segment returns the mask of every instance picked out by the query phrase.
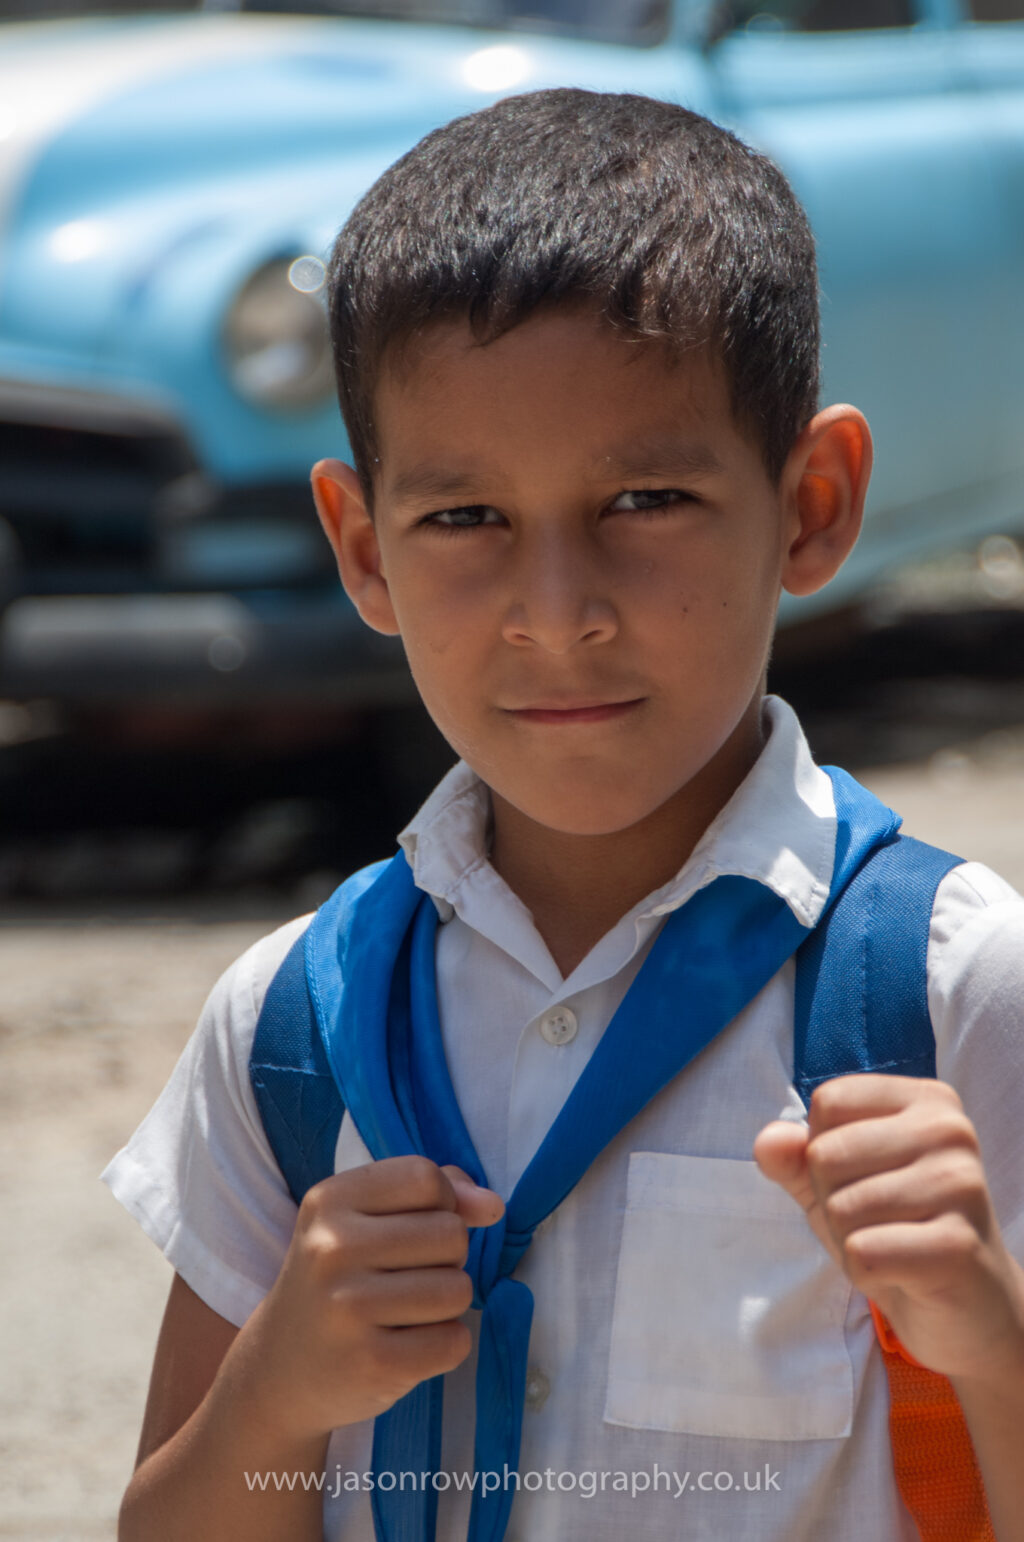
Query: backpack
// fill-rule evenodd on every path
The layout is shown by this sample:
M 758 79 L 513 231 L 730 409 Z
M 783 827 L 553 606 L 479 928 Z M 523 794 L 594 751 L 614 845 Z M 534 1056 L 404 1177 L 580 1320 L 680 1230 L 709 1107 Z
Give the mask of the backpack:
M 926 959 L 931 915 L 939 883 L 962 859 L 898 834 L 871 854 L 796 954 L 793 1082 L 806 1107 L 816 1086 L 832 1077 L 863 1071 L 935 1077 L 935 1042 L 927 1002 Z M 291 947 L 266 993 L 255 1031 L 248 1071 L 266 1134 L 296 1205 L 312 1185 L 331 1175 L 344 1108 L 321 1038 L 307 984 L 303 933 Z M 962 1411 L 948 1379 L 918 1365 L 902 1346 L 873 1302 L 871 1310 L 890 1385 L 890 1428 L 897 1485 L 924 1542 L 994 1542 L 980 1474 Z M 353 897 L 371 884 L 387 864 L 381 861 L 346 880 Z

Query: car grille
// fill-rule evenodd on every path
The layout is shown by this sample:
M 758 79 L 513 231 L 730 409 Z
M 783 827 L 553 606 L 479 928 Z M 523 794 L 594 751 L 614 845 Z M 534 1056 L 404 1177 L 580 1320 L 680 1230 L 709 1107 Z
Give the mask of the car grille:
M 96 392 L 64 391 L 0 382 L 0 580 L 5 599 L 18 594 L 111 594 L 325 583 L 333 573 L 329 550 L 319 532 L 307 486 L 286 484 L 224 489 L 201 472 L 188 441 L 173 418 L 154 409 Z
M 141 575 L 151 568 L 156 514 L 164 490 L 195 469 L 195 460 L 184 438 L 169 418 L 121 399 L 79 391 L 54 391 L 13 382 L 0 388 L 0 517 L 6 525 L 7 544 L 18 556 L 17 588 L 57 593 L 88 587 L 101 592 L 137 587 Z

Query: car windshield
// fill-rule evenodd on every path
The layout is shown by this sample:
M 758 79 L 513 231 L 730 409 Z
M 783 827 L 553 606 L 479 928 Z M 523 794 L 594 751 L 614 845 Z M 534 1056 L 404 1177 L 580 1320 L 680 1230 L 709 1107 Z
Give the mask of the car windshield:
M 290 3 L 286 0 L 193 0 L 175 4 L 173 0 L 55 0 L 0 0 L 0 18 L 31 19 L 154 12 L 215 11 L 349 16 L 558 34 L 635 45 L 649 45 L 665 37 L 671 0 L 308 0 L 304 3 Z

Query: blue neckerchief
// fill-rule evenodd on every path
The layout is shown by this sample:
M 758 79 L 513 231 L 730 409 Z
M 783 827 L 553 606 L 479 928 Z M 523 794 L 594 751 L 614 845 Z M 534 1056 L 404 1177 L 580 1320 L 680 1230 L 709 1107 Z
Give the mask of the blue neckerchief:
M 482 1311 L 476 1386 L 475 1471 L 517 1471 L 533 1298 L 527 1285 L 511 1277 L 538 1224 L 561 1202 L 613 1137 L 755 997 L 809 934 L 784 901 L 757 880 L 730 875 L 717 878 L 669 915 L 645 962 L 495 1226 L 472 1229 L 466 1267 L 474 1283 L 474 1307 Z M 343 1100 L 374 1159 L 418 1153 L 462 1168 L 481 1184 L 488 1182 L 461 1115 L 446 1064 L 439 1024 L 434 967 L 436 907 L 417 887 L 401 853 L 354 900 L 334 898 L 317 914 L 307 939 L 307 976 L 321 1034 Z M 440 1469 L 443 1377 L 421 1383 L 374 1422 L 373 1473 Z M 830 906 L 872 850 L 895 836 L 899 818 L 844 773 L 829 768 L 836 792 L 837 832 Z M 437 1491 L 381 1489 L 375 1482 L 371 1500 L 378 1542 L 434 1542 Z M 504 1481 L 491 1493 L 473 1489 L 469 1542 L 502 1542 L 514 1491 Z

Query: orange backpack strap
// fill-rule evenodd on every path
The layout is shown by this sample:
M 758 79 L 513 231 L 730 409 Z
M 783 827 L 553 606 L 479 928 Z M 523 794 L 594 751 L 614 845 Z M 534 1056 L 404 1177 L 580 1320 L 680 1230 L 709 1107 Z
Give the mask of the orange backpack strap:
M 964 1415 L 949 1379 L 920 1365 L 903 1346 L 884 1316 L 872 1301 L 869 1303 L 888 1376 L 890 1392 L 890 1430 L 896 1480 L 902 1499 L 914 1519 L 923 1542 L 996 1542 L 980 1473 Z

